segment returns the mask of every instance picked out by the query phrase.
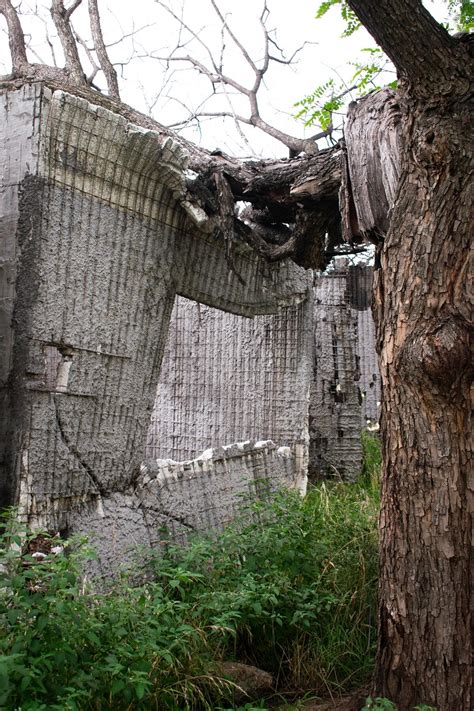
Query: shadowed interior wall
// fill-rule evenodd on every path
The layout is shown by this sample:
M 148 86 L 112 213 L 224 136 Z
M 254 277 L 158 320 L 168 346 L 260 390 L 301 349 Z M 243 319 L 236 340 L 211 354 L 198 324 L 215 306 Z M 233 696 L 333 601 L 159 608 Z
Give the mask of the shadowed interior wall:
M 178 297 L 175 304 L 147 442 L 146 455 L 151 458 L 169 457 L 179 460 L 194 458 L 207 448 L 245 440 L 272 440 L 280 446 L 308 442 L 308 394 L 312 365 L 312 291 L 308 288 L 308 299 L 299 305 L 285 309 L 274 315 L 260 316 L 250 319 L 222 312 Z
M 141 468 L 170 316 L 176 293 L 245 315 L 273 312 L 283 305 L 297 305 L 307 298 L 308 274 L 290 262 L 271 266 L 260 261 L 248 247 L 236 245 L 233 261 L 240 278 L 228 269 L 225 242 L 202 232 L 191 220 L 184 199 L 186 155 L 170 139 L 132 125 L 122 117 L 71 95 L 36 84 L 0 95 L 2 210 L 0 225 L 3 261 L 0 274 L 1 312 L 2 463 L 2 503 L 17 503 L 29 524 L 70 531 L 93 527 L 104 551 L 111 526 L 117 541 L 146 543 L 150 538 L 150 517 L 145 518 L 146 501 L 139 497 Z

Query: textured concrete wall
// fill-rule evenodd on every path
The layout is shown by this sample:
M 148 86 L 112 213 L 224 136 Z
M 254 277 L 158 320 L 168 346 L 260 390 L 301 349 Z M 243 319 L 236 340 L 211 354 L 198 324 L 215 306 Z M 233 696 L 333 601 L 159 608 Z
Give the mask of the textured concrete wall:
M 169 321 L 176 292 L 245 315 L 273 312 L 280 306 L 298 304 L 307 297 L 308 279 L 306 273 L 290 263 L 268 267 L 244 246 L 237 248 L 233 261 L 245 284 L 228 269 L 223 240 L 212 239 L 193 224 L 183 198 L 186 157 L 172 141 L 131 125 L 125 119 L 70 95 L 37 85 L 0 95 L 3 140 L 0 146 L 2 211 L 0 227 L 2 242 L 1 308 L 2 380 L 3 502 L 19 503 L 29 523 L 67 531 L 82 530 L 93 520 L 105 551 L 109 531 L 113 529 L 116 543 L 149 540 L 137 487 Z
M 139 547 L 149 545 L 156 547 L 170 538 L 177 542 L 184 542 L 190 533 L 198 531 L 220 530 L 236 516 L 249 501 L 265 498 L 278 488 L 294 488 L 304 493 L 306 486 L 306 476 L 301 476 L 301 449 L 278 448 L 270 441 L 244 442 L 205 451 L 198 459 L 182 462 L 167 460 L 146 460 L 142 465 L 134 491 L 116 492 L 102 499 L 97 510 L 86 506 L 82 514 L 81 529 L 89 534 L 90 542 L 101 552 L 98 560 L 91 563 L 89 569 L 92 574 L 106 575 L 124 563 L 136 564 L 140 557 Z M 104 545 L 104 522 L 107 522 L 107 539 Z
M 271 440 L 255 442 L 248 441 L 206 450 L 198 458 L 185 462 L 175 462 L 171 460 L 146 460 L 143 466 L 141 496 L 147 519 L 155 531 L 164 524 L 176 539 L 195 530 L 218 529 L 234 519 L 243 506 L 254 500 L 280 488 L 294 488 L 304 493 L 306 489 L 306 474 L 301 473 L 303 468 L 300 460 L 304 452 L 303 446 L 292 449 L 288 447 L 277 447 Z
M 319 478 L 326 475 L 340 476 L 346 479 L 354 479 L 360 471 L 362 459 L 360 436 L 361 429 L 367 425 L 367 420 L 376 421 L 378 417 L 378 403 L 380 399 L 380 387 L 375 348 L 374 325 L 370 308 L 372 276 L 370 267 L 356 266 L 347 266 L 340 261 L 334 271 L 319 278 L 315 284 L 314 370 L 310 397 L 309 414 L 310 442 L 308 475 L 312 478 Z
M 369 419 L 376 420 L 380 392 L 374 340 L 374 328 L 370 307 L 372 275 L 369 267 L 347 267 L 340 265 L 333 272 L 317 279 L 306 301 L 274 315 L 245 319 L 178 298 L 174 307 L 152 419 L 147 439 L 147 456 L 152 458 L 171 457 L 178 459 L 195 457 L 205 448 L 245 439 L 268 438 L 280 445 L 290 445 L 296 442 L 309 443 L 310 474 L 316 478 L 330 473 L 352 479 L 359 473 L 361 462 L 360 432 Z
M 308 298 L 298 306 L 288 308 L 275 315 L 245 318 L 206 307 L 179 297 L 175 304 L 150 428 L 148 432 L 146 455 L 151 458 L 171 457 L 175 459 L 193 458 L 207 448 L 248 439 L 271 439 L 280 446 L 308 441 L 308 392 L 312 369 L 312 290 L 308 287 Z
M 16 266 L 18 251 L 26 245 L 19 243 L 17 232 L 19 220 L 19 194 L 21 182 L 28 173 L 36 174 L 38 158 L 38 121 L 41 103 L 40 93 L 37 87 L 32 86 L 17 94 L 5 97 L 0 102 L 0 502 L 11 499 L 12 487 L 8 457 L 7 435 L 10 425 L 10 398 L 7 386 L 12 368 L 14 331 L 13 326 L 13 315 L 15 300 Z

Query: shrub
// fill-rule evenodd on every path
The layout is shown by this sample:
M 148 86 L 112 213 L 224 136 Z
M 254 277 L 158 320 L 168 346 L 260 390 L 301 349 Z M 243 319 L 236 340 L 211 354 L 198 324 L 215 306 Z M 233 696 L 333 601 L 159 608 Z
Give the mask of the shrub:
M 397 711 L 397 708 L 395 704 L 389 700 L 385 698 L 378 697 L 374 699 L 372 697 L 368 697 L 364 706 L 361 711 Z M 413 711 L 437 711 L 434 707 L 423 705 L 425 704 L 421 704 L 414 707 Z
M 365 680 L 371 670 L 375 643 L 374 617 L 377 562 L 376 520 L 377 497 L 372 486 L 323 483 L 310 490 L 304 500 L 295 492 L 278 493 L 268 502 L 257 502 L 247 507 L 239 521 L 218 535 L 197 537 L 185 547 L 170 544 L 162 554 L 148 554 L 153 580 L 138 586 L 125 574 L 101 592 L 85 589 L 80 572 L 86 550 L 84 541 L 69 541 L 64 551 L 39 561 L 25 551 L 25 534 L 15 529 L 15 519 L 10 517 L 0 543 L 0 708 L 26 711 L 128 709 L 216 709 L 232 702 L 234 685 L 219 673 L 219 660 L 231 658 L 251 663 L 274 674 L 280 688 L 323 690 L 343 690 Z
M 248 507 L 246 516 L 216 538 L 199 538 L 184 548 L 171 546 L 163 558 L 156 558 L 154 572 L 157 579 L 174 599 L 193 606 L 195 614 L 221 652 L 260 667 L 274 674 L 280 685 L 303 689 L 338 689 L 364 680 L 371 671 L 375 641 L 374 625 L 377 564 L 377 541 L 376 532 L 377 500 L 368 495 L 364 487 L 330 483 L 320 485 L 310 490 L 304 500 L 295 492 L 278 493 L 270 503 L 258 502 Z
M 74 541 L 68 553 L 37 562 L 32 556 L 22 555 L 19 546 L 25 540 L 10 531 L 3 535 L 0 604 L 0 708 L 39 711 L 43 709 L 170 709 L 199 707 L 213 709 L 209 699 L 224 693 L 230 685 L 216 674 L 209 675 L 211 657 L 205 635 L 193 619 L 188 606 L 167 596 L 159 585 L 134 587 L 121 579 L 106 593 L 86 592 L 81 588 L 80 563 L 84 554 Z

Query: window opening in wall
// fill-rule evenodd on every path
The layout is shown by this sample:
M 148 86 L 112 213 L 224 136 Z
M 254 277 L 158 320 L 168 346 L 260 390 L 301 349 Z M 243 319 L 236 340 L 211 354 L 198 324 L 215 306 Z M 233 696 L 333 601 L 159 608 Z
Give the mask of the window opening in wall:
M 45 356 L 45 386 L 47 390 L 54 392 L 64 393 L 68 391 L 68 386 L 70 371 L 73 359 L 73 349 L 67 346 L 57 346 L 49 344 L 45 346 L 44 350 Z

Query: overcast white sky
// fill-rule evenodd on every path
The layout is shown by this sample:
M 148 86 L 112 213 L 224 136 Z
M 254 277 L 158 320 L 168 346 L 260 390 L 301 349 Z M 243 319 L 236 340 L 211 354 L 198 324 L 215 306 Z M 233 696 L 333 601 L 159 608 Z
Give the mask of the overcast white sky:
M 122 99 L 167 125 L 188 117 L 187 107 L 194 109 L 211 93 L 208 80 L 181 64 L 173 64 L 174 73 L 163 74 L 163 63 L 149 55 L 167 56 L 178 40 L 179 27 L 154 0 L 100 0 L 99 5 L 106 42 L 111 44 L 109 51 L 114 62 L 124 62 L 120 70 Z M 291 68 L 276 63 L 267 73 L 261 99 L 261 114 L 264 119 L 289 133 L 302 136 L 305 129 L 293 119 L 294 103 L 331 77 L 348 81 L 354 71 L 348 64 L 361 56 L 360 50 L 374 44 L 363 28 L 350 38 L 340 38 L 343 29 L 338 10 L 334 9 L 319 21 L 314 18 L 320 0 L 267 0 L 270 15 L 267 26 L 275 29 L 278 42 L 288 55 L 305 42 L 309 42 L 298 56 L 298 62 Z M 230 153 L 247 154 L 286 155 L 287 149 L 252 127 L 244 129 L 251 146 L 245 144 L 231 120 L 202 120 L 198 131 L 195 126 L 186 129 L 186 136 L 210 148 L 220 148 Z M 52 63 L 51 51 L 46 39 L 47 30 L 55 48 L 56 62 L 61 65 L 62 55 L 49 20 L 50 0 L 17 0 L 15 4 L 20 7 L 24 29 L 29 36 L 30 60 Z M 233 30 L 255 61 L 262 57 L 262 33 L 258 20 L 263 4 L 260 0 L 219 0 L 219 5 Z M 210 0 L 184 0 L 184 19 L 207 46 L 219 56 L 221 24 L 213 11 Z M 252 77 L 242 56 L 227 39 L 225 56 L 225 71 L 243 84 L 252 84 Z M 0 73 L 9 72 L 9 56 L 3 17 L 0 21 Z M 86 6 L 86 0 L 73 16 L 75 29 L 88 41 L 89 35 Z M 445 5 L 439 0 L 426 0 L 427 7 L 441 20 L 446 14 Z M 181 51 L 205 60 L 205 49 L 194 41 Z M 225 96 L 218 105 L 214 98 L 204 110 L 227 110 L 228 106 Z M 239 99 L 233 102 L 235 111 L 248 115 L 247 105 Z M 166 0 L 178 15 L 183 7 L 182 0 Z M 97 83 L 103 87 L 103 80 L 98 75 Z M 181 40 L 190 36 L 182 33 Z M 123 37 L 134 31 L 133 36 Z

